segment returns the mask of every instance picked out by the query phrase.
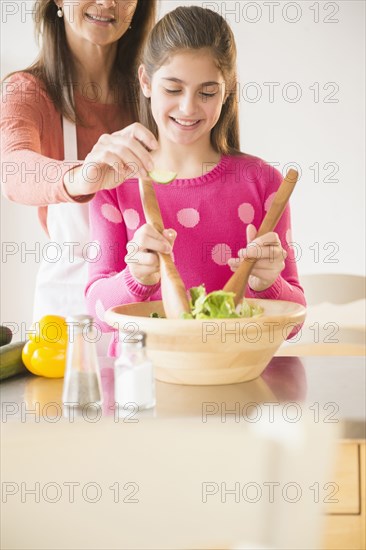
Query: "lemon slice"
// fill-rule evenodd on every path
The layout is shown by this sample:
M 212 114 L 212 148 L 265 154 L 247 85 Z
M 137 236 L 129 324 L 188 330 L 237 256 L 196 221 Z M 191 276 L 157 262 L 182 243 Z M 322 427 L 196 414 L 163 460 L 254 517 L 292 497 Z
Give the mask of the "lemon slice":
M 153 170 L 148 173 L 152 180 L 153 180 L 157 183 L 163 184 L 167 184 L 171 183 L 174 179 L 176 179 L 177 174 L 173 172 L 164 170 L 160 170 L 156 169 L 158 170 Z

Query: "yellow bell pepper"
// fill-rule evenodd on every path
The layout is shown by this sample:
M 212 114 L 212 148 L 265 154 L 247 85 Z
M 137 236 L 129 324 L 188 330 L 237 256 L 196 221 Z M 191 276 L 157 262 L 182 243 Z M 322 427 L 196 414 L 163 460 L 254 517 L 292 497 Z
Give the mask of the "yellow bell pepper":
M 32 324 L 29 330 L 29 339 L 36 343 L 48 346 L 64 348 L 67 344 L 68 338 L 67 325 L 64 317 L 53 315 L 48 315 L 41 318 L 40 321 Z
M 63 378 L 66 366 L 67 334 L 67 326 L 64 317 L 48 315 L 42 318 L 39 322 L 33 323 L 30 330 L 28 342 L 24 346 L 22 354 L 22 358 L 25 365 L 29 371 L 36 375 L 51 378 Z

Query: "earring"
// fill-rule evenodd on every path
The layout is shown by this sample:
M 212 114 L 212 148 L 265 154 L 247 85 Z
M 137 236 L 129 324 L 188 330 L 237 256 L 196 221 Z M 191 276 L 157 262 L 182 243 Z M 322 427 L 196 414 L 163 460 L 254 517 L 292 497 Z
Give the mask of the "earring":
M 131 24 L 128 28 L 129 30 L 132 29 L 132 25 Z
M 62 7 L 59 7 L 58 11 L 57 12 L 57 16 L 60 18 L 64 17 L 63 16 L 63 11 Z

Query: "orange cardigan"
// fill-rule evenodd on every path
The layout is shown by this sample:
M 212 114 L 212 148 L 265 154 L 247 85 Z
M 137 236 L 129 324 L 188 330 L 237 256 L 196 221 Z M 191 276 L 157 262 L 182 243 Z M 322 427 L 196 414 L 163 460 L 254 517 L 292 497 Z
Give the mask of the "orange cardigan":
M 24 204 L 38 206 L 39 217 L 42 225 L 47 233 L 47 205 L 63 202 L 75 202 L 73 198 L 69 196 L 63 184 L 64 173 L 81 163 L 64 161 L 62 117 L 46 92 L 40 80 L 25 72 L 19 72 L 4 82 L 1 104 L 1 148 L 2 170 L 2 192 L 9 200 Z M 91 88 L 84 91 L 85 95 L 75 93 L 76 109 L 87 126 L 77 126 L 78 160 L 84 160 L 102 134 L 118 131 L 132 122 L 129 116 L 124 116 L 118 104 L 102 104 L 97 102 L 97 98 L 88 97 L 92 92 Z M 83 202 L 90 200 L 91 196 L 79 199 Z

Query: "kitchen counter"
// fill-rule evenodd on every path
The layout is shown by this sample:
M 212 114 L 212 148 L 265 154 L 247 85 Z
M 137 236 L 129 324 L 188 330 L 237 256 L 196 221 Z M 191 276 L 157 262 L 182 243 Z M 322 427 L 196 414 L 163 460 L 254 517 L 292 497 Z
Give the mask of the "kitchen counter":
M 365 440 L 365 396 L 366 378 L 365 361 L 363 357 L 309 357 L 274 357 L 261 376 L 255 380 L 246 383 L 218 386 L 185 386 L 168 384 L 156 381 L 157 404 L 153 410 L 138 413 L 140 417 L 202 417 L 221 416 L 222 421 L 235 422 L 258 415 L 270 415 L 274 407 L 280 408 L 290 421 L 306 409 L 313 417 L 315 422 L 340 423 L 342 438 L 350 440 Z M 25 374 L 3 382 L 0 387 L 3 420 L 10 421 L 36 421 L 43 417 L 47 419 L 63 418 L 62 409 L 62 379 L 47 379 Z M 103 415 L 115 417 L 113 360 L 109 358 L 99 358 L 100 364 L 104 399 L 101 411 Z
M 259 379 L 246 383 L 218 386 L 183 386 L 156 382 L 157 403 L 154 409 L 119 418 L 114 407 L 114 375 L 112 359 L 100 358 L 104 399 L 102 407 L 72 420 L 62 409 L 62 379 L 46 379 L 28 374 L 4 381 L 0 386 L 2 419 L 2 474 L 6 491 L 2 517 L 2 540 L 5 548 L 48 548 L 91 549 L 108 548 L 148 549 L 197 548 L 214 549 L 253 548 L 253 542 L 237 546 L 242 535 L 251 541 L 260 539 L 270 547 L 307 549 L 313 546 L 310 538 L 321 532 L 322 550 L 365 549 L 365 363 L 362 357 L 310 357 L 274 357 Z M 261 479 L 263 489 L 275 480 L 298 485 L 309 499 L 317 486 L 324 498 L 320 501 L 302 499 L 294 505 L 279 499 L 275 507 L 263 498 L 254 504 L 234 498 L 232 488 L 238 484 L 258 484 Z M 292 434 L 288 451 L 269 437 L 261 442 L 250 426 L 260 418 L 268 422 L 274 412 L 284 419 Z M 323 483 L 319 481 L 321 457 L 334 427 L 339 439 L 334 448 L 333 466 Z M 297 448 L 297 420 L 301 418 L 310 420 L 312 437 L 316 438 L 318 427 L 321 439 L 314 439 L 305 446 L 305 452 Z M 228 501 L 212 497 L 206 504 L 201 494 L 203 483 L 215 488 L 228 482 Z M 326 514 L 320 532 L 316 516 L 316 502 Z M 269 432 L 276 432 L 276 424 L 272 424 Z M 23 527 L 18 529 L 20 515 Z M 71 501 L 70 490 L 76 491 Z

